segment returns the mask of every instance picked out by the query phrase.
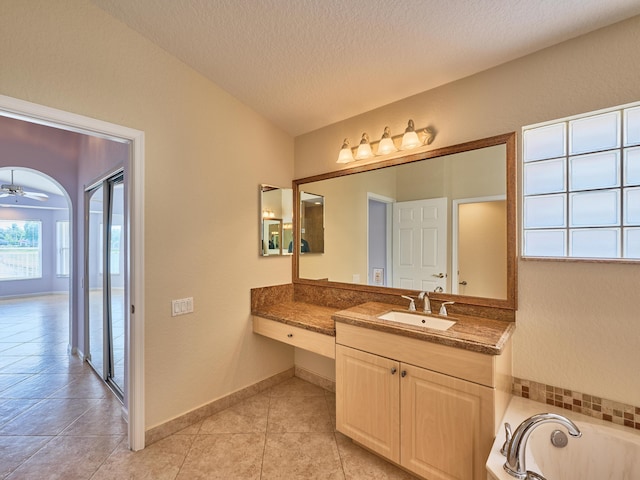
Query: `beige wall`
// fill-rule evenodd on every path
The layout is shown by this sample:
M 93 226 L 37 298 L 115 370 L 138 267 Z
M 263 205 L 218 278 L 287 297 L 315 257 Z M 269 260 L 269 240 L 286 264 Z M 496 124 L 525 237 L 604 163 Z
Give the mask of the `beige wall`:
M 388 124 L 395 135 L 403 131 L 408 118 L 414 118 L 417 128 L 432 125 L 440 132 L 432 146 L 436 148 L 513 131 L 520 133 L 521 126 L 640 100 L 640 16 L 450 84 L 423 93 L 296 138 L 295 149 L 295 178 L 336 170 L 335 160 L 343 138 L 348 137 L 353 143 L 365 130 L 375 139 Z M 601 264 L 519 261 L 519 306 L 514 344 L 514 374 L 521 377 L 640 406 L 640 383 L 637 372 L 640 364 L 638 301 L 639 265 Z M 312 362 L 301 366 L 312 369 Z
M 258 184 L 290 185 L 293 167 L 293 139 L 220 88 L 89 3 L 82 0 L 3 0 L 0 7 L 0 94 L 2 94 L 145 131 L 146 150 L 145 193 L 146 324 L 145 329 L 146 396 L 146 425 L 148 429 L 229 393 L 293 366 L 293 350 L 251 334 L 249 288 L 290 281 L 291 258 L 258 258 Z M 194 296 L 195 313 L 174 318 L 170 317 L 170 299 Z

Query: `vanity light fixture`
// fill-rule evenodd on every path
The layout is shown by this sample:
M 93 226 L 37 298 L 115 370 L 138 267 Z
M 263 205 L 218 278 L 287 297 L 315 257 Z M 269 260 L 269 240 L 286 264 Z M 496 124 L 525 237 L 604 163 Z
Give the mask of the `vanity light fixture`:
M 349 145 L 349 142 L 347 138 L 345 138 L 338 157 L 337 163 L 341 163 L 344 164 L 349 163 L 354 161 L 353 153 Z
M 414 123 L 410 118 L 406 129 L 400 141 L 400 148 L 397 147 L 396 139 L 400 139 L 400 135 L 392 136 L 389 126 L 385 127 L 384 132 L 381 138 L 377 143 L 377 148 L 374 156 L 368 135 L 364 132 L 354 155 L 347 138 L 344 139 L 338 158 L 336 163 L 343 164 L 350 163 L 356 160 L 361 160 L 371 158 L 375 156 L 384 156 L 391 155 L 401 150 L 407 150 L 431 144 L 434 140 L 437 132 L 433 127 L 429 126 L 420 131 L 416 131 Z
M 362 135 L 361 140 L 356 152 L 355 159 L 358 160 L 370 158 L 374 156 L 369 141 L 369 136 L 365 131 Z
M 377 155 L 384 155 L 392 153 L 398 151 L 398 150 L 394 143 L 390 133 L 390 128 L 386 125 L 384 132 L 380 141 L 378 145 L 377 151 Z

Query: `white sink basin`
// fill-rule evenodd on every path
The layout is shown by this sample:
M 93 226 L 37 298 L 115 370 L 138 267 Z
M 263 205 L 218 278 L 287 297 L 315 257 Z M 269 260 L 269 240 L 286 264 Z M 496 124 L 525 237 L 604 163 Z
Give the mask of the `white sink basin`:
M 391 311 L 377 317 L 378 319 L 390 321 L 408 325 L 418 326 L 445 331 L 451 327 L 457 322 L 443 318 L 431 316 L 427 314 L 423 314 L 410 312 Z

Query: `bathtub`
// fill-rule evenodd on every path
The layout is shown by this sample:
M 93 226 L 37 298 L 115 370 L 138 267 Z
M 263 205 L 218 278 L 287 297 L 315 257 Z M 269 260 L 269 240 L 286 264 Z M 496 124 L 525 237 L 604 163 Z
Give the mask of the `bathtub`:
M 548 412 L 563 415 L 572 420 L 582 432 L 582 437 L 574 438 L 568 435 L 568 445 L 563 448 L 555 448 L 550 441 L 551 432 L 557 429 L 567 433 L 563 426 L 552 424 L 543 424 L 536 428 L 529 438 L 526 449 L 526 469 L 543 475 L 547 480 L 640 480 L 640 431 L 595 419 L 587 416 L 518 397 L 512 397 L 501 424 L 509 421 L 514 431 L 523 420 L 535 414 Z M 488 480 L 515 480 L 502 469 L 506 458 L 499 452 L 506 438 L 502 426 L 496 437 L 486 464 Z

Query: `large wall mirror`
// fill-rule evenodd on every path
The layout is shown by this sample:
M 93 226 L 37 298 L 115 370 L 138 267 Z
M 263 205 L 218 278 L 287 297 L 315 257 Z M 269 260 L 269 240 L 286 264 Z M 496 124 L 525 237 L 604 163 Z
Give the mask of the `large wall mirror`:
M 515 133 L 503 135 L 297 180 L 293 183 L 297 210 L 294 232 L 304 239 L 300 222 L 303 192 L 312 192 L 323 199 L 324 215 L 323 255 L 302 255 L 295 251 L 293 281 L 300 283 L 330 285 L 339 288 L 385 292 L 430 291 L 433 298 L 454 300 L 465 303 L 511 309 L 516 309 L 516 212 Z
M 263 184 L 259 186 L 261 216 L 260 217 L 260 255 L 264 256 L 283 255 L 293 255 L 289 247 L 293 241 L 293 193 L 292 189 Z

